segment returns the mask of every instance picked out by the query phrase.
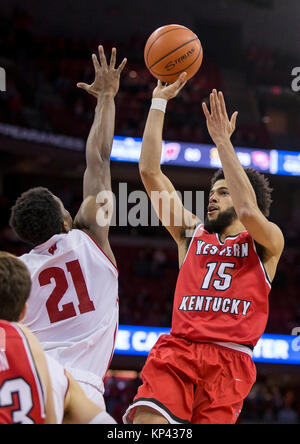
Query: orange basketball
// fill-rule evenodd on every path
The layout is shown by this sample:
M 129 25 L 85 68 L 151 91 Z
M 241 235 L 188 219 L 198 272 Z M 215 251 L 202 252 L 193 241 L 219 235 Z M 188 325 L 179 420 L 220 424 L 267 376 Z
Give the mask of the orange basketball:
M 203 49 L 198 37 L 189 29 L 183 26 L 174 24 L 164 26 L 159 28 L 151 34 L 146 43 L 144 53 L 144 57 L 146 65 L 152 75 L 163 82 L 174 83 L 182 72 L 187 72 L 187 80 L 194 76 L 201 66 L 203 58 Z

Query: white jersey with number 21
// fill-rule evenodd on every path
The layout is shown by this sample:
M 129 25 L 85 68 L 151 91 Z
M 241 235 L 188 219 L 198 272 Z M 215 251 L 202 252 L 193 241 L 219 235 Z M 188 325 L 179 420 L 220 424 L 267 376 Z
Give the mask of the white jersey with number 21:
M 32 280 L 32 288 L 28 303 L 28 310 L 23 322 L 37 337 L 46 351 L 59 362 L 78 380 L 86 379 L 93 383 L 93 377 L 96 386 L 101 378 L 101 388 L 103 392 L 103 380 L 113 354 L 114 347 L 118 324 L 119 309 L 118 292 L 118 271 L 111 261 L 89 235 L 81 230 L 74 229 L 69 232 L 54 236 L 45 243 L 35 248 L 31 252 L 19 257 L 27 266 L 30 272 Z

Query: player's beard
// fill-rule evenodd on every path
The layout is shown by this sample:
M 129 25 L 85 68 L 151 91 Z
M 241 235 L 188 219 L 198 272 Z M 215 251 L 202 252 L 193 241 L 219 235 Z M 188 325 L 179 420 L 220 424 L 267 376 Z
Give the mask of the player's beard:
M 220 234 L 237 219 L 237 215 L 235 210 L 234 207 L 230 207 L 230 208 L 224 211 L 219 213 L 218 217 L 215 219 L 209 219 L 207 214 L 205 219 L 204 228 L 210 233 L 216 233 Z

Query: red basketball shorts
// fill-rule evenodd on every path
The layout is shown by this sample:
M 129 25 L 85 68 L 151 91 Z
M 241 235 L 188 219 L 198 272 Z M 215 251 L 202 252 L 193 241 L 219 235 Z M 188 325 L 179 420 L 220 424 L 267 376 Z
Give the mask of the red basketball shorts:
M 136 408 L 140 406 L 148 406 L 155 410 L 166 418 L 170 424 L 235 424 L 242 409 L 244 400 L 247 396 L 256 380 L 256 368 L 250 355 L 245 352 L 212 343 L 197 343 L 169 335 L 163 335 L 159 339 L 150 353 L 141 375 L 143 384 L 140 386 L 132 404 L 128 409 L 123 418 L 124 423 L 131 424 L 133 420 Z

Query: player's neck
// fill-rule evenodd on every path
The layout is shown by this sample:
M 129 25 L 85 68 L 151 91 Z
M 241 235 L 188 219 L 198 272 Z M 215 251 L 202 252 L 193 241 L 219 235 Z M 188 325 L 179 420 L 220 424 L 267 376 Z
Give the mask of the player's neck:
M 222 242 L 224 241 L 226 237 L 238 235 L 240 233 L 246 230 L 245 226 L 237 219 L 234 222 L 223 230 L 222 233 L 219 233 L 219 236 Z

